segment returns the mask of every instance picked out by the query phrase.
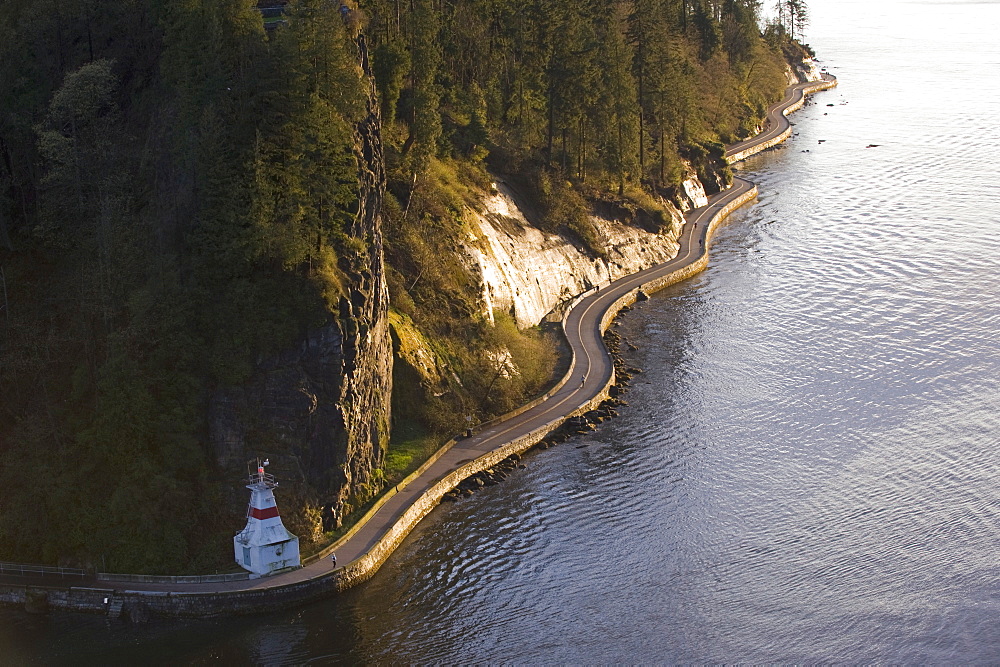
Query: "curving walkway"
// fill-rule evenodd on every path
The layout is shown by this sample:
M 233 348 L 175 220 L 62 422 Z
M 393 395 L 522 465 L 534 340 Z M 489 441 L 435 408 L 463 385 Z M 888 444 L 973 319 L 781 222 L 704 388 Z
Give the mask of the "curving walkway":
M 388 493 L 351 532 L 300 569 L 265 578 L 191 583 L 156 581 L 113 580 L 109 575 L 89 585 L 121 597 L 145 596 L 146 601 L 159 600 L 155 607 L 161 614 L 204 615 L 258 611 L 296 604 L 345 589 L 370 577 L 412 529 L 458 482 L 532 446 L 567 418 L 592 408 L 603 400 L 614 381 L 614 366 L 601 336 L 621 307 L 634 301 L 640 289 L 649 293 L 702 271 L 708 262 L 707 248 L 713 229 L 730 211 L 756 196 L 756 186 L 738 177 L 731 188 L 710 198 L 707 206 L 688 212 L 676 258 L 583 294 L 564 317 L 564 329 L 574 357 L 565 376 L 545 396 L 498 420 L 482 425 L 473 436 L 447 443 L 430 461 Z M 728 147 L 724 158 L 731 163 L 769 147 L 791 134 L 786 114 L 802 105 L 806 93 L 836 86 L 836 78 L 826 74 L 823 81 L 789 86 L 784 99 L 769 110 L 765 130 L 755 137 Z M 325 556 L 334 550 L 340 566 L 335 570 Z M 199 596 L 213 602 L 192 603 Z
M 727 147 L 724 158 L 730 164 L 744 159 L 784 141 L 791 133 L 791 125 L 786 116 L 801 108 L 804 103 L 806 94 L 837 86 L 837 78 L 824 72 L 822 81 L 795 84 L 788 87 L 782 100 L 768 108 L 765 127 L 758 135 Z

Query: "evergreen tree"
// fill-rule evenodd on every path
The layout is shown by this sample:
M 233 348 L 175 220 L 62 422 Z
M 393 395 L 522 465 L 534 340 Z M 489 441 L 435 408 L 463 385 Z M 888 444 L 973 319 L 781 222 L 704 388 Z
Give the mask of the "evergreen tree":
M 430 159 L 437 151 L 437 143 L 442 131 L 441 118 L 439 109 L 440 91 L 436 77 L 441 60 L 440 43 L 437 38 L 440 30 L 438 15 L 431 0 L 415 0 L 411 21 L 411 71 L 413 95 L 413 111 L 409 144 L 412 144 L 411 165 L 415 174 L 425 169 Z
M 623 2 L 614 5 L 606 23 L 602 41 L 604 51 L 607 55 L 602 70 L 601 88 L 603 93 L 599 106 L 603 111 L 604 118 L 598 127 L 599 135 L 603 137 L 603 153 L 606 170 L 616 176 L 619 195 L 624 194 L 626 181 L 635 180 L 638 174 L 639 132 L 639 115 L 638 92 L 633 74 L 633 46 L 627 39 L 629 8 Z
M 776 13 L 779 25 L 783 27 L 787 35 L 792 39 L 801 39 L 809 22 L 809 14 L 807 5 L 805 0 L 778 0 L 776 7 Z
M 582 170 L 583 155 L 586 151 L 585 135 L 588 112 L 594 108 L 597 97 L 600 68 L 606 64 L 600 56 L 593 17 L 587 13 L 591 8 L 585 3 L 553 0 L 553 16 L 550 35 L 552 50 L 547 69 L 549 97 L 547 155 L 550 162 L 554 161 L 554 144 L 557 140 L 560 145 L 558 164 L 564 174 L 573 166 L 578 176 Z M 581 159 L 574 162 L 572 158 L 574 131 L 579 139 L 576 153 Z
M 712 7 L 709 3 L 702 1 L 695 4 L 692 17 L 692 23 L 697 33 L 699 40 L 699 51 L 701 60 L 708 60 L 718 49 L 722 41 L 721 30 Z
M 395 120 L 398 102 L 404 85 L 406 75 L 411 67 L 409 53 L 401 42 L 397 40 L 382 42 L 375 50 L 373 56 L 373 64 L 377 83 L 383 123 L 390 124 Z

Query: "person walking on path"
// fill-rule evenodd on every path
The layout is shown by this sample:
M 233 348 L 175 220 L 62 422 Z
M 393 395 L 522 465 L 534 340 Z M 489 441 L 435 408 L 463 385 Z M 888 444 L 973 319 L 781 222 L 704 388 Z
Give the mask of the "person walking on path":
M 335 553 L 331 553 L 330 558 L 333 568 L 336 568 L 337 564 L 336 556 Z
M 581 382 L 580 386 L 581 390 L 584 386 L 587 378 L 586 379 L 586 375 L 585 375 L 581 378 Z

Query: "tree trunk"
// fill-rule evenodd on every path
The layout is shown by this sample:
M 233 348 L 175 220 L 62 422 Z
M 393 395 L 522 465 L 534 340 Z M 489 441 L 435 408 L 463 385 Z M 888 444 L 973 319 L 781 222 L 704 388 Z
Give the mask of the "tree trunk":
M 637 76 L 638 92 L 639 147 L 639 178 L 641 183 L 645 175 L 645 148 L 644 144 L 645 128 L 644 120 L 645 120 L 644 108 L 645 98 L 644 73 L 645 51 L 645 34 L 640 16 L 638 35 L 638 40 L 636 58 L 638 66 Z
M 617 114 L 617 122 L 618 144 L 617 148 L 618 158 L 619 184 L 619 196 L 624 196 L 625 173 L 624 164 L 623 133 L 621 114 Z
M 549 90 L 548 111 L 547 144 L 546 157 L 547 164 L 551 165 L 552 161 L 554 125 L 554 109 L 552 87 L 550 84 Z
M 567 159 L 568 155 L 567 150 L 567 131 L 565 127 L 562 130 L 562 158 L 561 160 L 562 172 L 565 177 L 567 170 Z
M 661 126 L 660 131 L 660 155 L 659 178 L 661 187 L 665 184 L 665 130 Z
M 2 284 L 2 291 L 4 300 L 3 309 L 6 324 L 5 328 L 9 335 L 9 303 L 7 295 L 7 289 L 5 275 L 2 265 L 0 267 L 0 284 Z

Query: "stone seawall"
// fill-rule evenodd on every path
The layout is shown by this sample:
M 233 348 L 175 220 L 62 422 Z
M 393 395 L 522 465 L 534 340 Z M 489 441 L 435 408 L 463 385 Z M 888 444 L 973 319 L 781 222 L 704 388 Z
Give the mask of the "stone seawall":
M 645 293 L 649 294 L 682 281 L 702 271 L 707 267 L 709 258 L 707 248 L 718 225 L 724 220 L 735 210 L 758 196 L 758 187 L 754 184 L 749 190 L 733 200 L 717 212 L 708 223 L 701 235 L 701 245 L 703 251 L 698 259 L 690 264 L 671 273 L 657 278 L 643 284 L 640 290 Z

